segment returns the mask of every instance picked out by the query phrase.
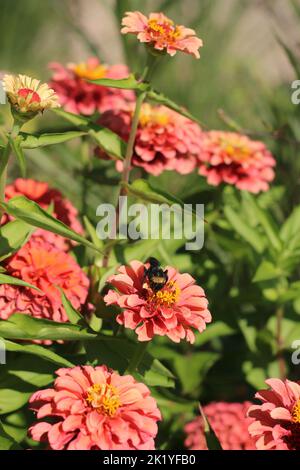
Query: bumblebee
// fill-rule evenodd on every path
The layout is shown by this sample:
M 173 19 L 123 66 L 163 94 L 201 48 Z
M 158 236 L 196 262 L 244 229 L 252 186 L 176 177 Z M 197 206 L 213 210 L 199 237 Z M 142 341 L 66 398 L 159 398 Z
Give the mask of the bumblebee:
M 159 261 L 156 259 L 152 257 L 151 257 L 146 261 L 150 264 L 149 269 L 145 268 L 144 275 L 144 279 L 147 279 L 150 287 L 155 293 L 162 289 L 166 284 L 168 281 L 168 271 L 166 270 L 164 271 L 161 266 Z

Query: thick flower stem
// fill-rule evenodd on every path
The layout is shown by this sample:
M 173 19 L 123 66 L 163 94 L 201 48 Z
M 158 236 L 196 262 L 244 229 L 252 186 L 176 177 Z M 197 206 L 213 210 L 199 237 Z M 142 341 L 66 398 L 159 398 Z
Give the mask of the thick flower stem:
M 8 141 L 4 150 L 1 156 L 0 167 L 0 204 L 5 201 L 5 192 L 7 177 L 7 172 L 10 154 L 11 148 L 10 142 Z M 20 130 L 20 126 L 18 123 L 14 123 L 10 136 L 11 139 L 16 139 L 18 135 Z M 1 206 L 0 208 L 0 221 L 5 211 Z
M 134 373 L 137 369 L 143 358 L 147 348 L 148 344 L 148 342 L 139 342 L 134 353 L 127 368 L 126 373 L 130 374 Z
M 119 215 L 120 211 L 119 202 L 119 197 L 127 194 L 126 186 L 129 181 L 130 174 L 135 141 L 138 127 L 141 110 L 143 104 L 147 96 L 147 91 L 143 91 L 145 92 L 140 92 L 137 98 L 135 109 L 133 116 L 129 138 L 127 144 L 122 176 L 120 184 L 120 191 L 116 211 L 116 226 L 114 232 L 117 233 L 118 231 Z M 151 56 L 148 60 L 147 64 L 141 76 L 140 83 L 149 78 L 153 71 L 156 63 L 156 59 Z M 109 248 L 105 253 L 103 257 L 103 262 L 102 264 L 104 268 L 108 267 L 110 253 L 112 248 Z

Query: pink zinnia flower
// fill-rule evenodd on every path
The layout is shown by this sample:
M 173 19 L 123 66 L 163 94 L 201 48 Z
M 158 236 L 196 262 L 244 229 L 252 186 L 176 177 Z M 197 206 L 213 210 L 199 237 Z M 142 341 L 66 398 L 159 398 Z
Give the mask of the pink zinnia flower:
M 83 228 L 78 219 L 78 212 L 77 210 L 68 199 L 64 198 L 58 190 L 50 188 L 47 183 L 37 181 L 30 179 L 25 179 L 17 178 L 13 184 L 7 186 L 5 192 L 6 201 L 14 197 L 19 196 L 24 196 L 40 205 L 43 209 L 47 209 L 51 205 L 53 205 L 53 211 L 52 215 L 79 234 L 83 234 Z M 47 231 L 39 229 L 34 232 L 33 238 L 40 238 L 49 242 L 58 248 L 67 251 L 74 243 L 62 237 Z M 5 215 L 2 220 L 2 225 L 10 219 Z
M 156 176 L 160 174 L 165 170 L 174 170 L 181 174 L 187 174 L 192 172 L 196 167 L 202 148 L 202 132 L 200 127 L 194 122 L 171 110 L 163 106 L 152 106 L 146 102 L 142 108 L 135 142 L 134 153 L 132 160 L 133 166 L 142 167 L 149 173 Z M 132 120 L 133 108 L 127 106 L 127 109 L 111 110 L 103 114 L 99 122 L 102 125 L 109 128 L 119 135 L 124 141 L 128 140 Z M 118 162 L 117 168 L 120 172 L 123 164 Z M 99 150 L 98 155 L 102 156 L 102 152 Z
M 139 341 L 150 341 L 154 335 L 167 336 L 176 343 L 183 339 L 193 344 L 195 337 L 191 327 L 201 332 L 205 330 L 207 323 L 211 322 L 211 315 L 208 309 L 208 303 L 203 289 L 195 284 L 195 280 L 188 274 L 179 274 L 174 267 L 167 267 L 168 280 L 164 287 L 157 292 L 153 291 L 144 275 L 145 268 L 149 266 L 137 261 L 133 261 L 127 266 L 119 267 L 119 274 L 112 276 L 107 280 L 118 290 L 110 290 L 104 299 L 107 305 L 117 305 L 124 310 L 117 317 L 117 323 L 136 331 Z
M 252 419 L 247 417 L 247 411 L 251 405 L 251 402 L 237 403 L 232 403 L 219 402 L 212 403 L 204 407 L 203 410 L 209 421 L 211 426 L 217 437 L 223 450 L 255 450 L 255 442 L 251 437 L 248 430 L 248 426 L 252 423 Z M 185 426 L 185 431 L 187 435 L 185 442 L 185 446 L 191 450 L 208 450 L 204 430 L 203 418 L 200 416 Z
M 40 421 L 30 427 L 29 434 L 36 441 L 46 442 L 51 450 L 154 450 L 154 439 L 157 433 L 157 421 L 161 419 L 161 415 L 155 400 L 151 397 L 149 389 L 143 383 L 137 383 L 131 375 L 121 376 L 116 372 L 110 370 L 105 366 L 98 366 L 94 368 L 90 366 L 78 366 L 70 369 L 66 368 L 59 369 L 56 373 L 59 377 L 55 380 L 53 388 L 39 391 L 33 394 L 30 400 L 31 408 L 37 412 L 37 419 L 48 417 L 46 421 Z
M 125 102 L 134 100 L 135 96 L 132 91 L 103 87 L 89 82 L 86 80 L 94 80 L 103 78 L 120 79 L 130 76 L 126 65 L 119 65 L 109 66 L 101 64 L 97 58 L 91 56 L 86 63 L 64 65 L 57 63 L 50 63 L 50 69 L 54 72 L 51 81 L 51 86 L 56 92 L 62 105 L 66 111 L 77 114 L 81 114 L 89 116 L 97 112 L 102 112 L 122 106 Z
M 257 193 L 269 190 L 269 183 L 274 179 L 275 175 L 273 168 L 276 164 L 274 157 L 262 142 L 250 140 L 247 136 L 231 132 L 215 131 L 204 133 L 202 142 L 203 148 L 199 161 L 200 165 L 199 170 L 200 175 L 206 176 L 209 184 L 216 186 L 222 183 L 222 182 L 236 186 L 239 190 L 245 190 L 253 193 Z
M 139 41 L 153 47 L 155 50 L 165 52 L 173 56 L 179 51 L 193 55 L 196 59 L 200 58 L 199 48 L 203 46 L 203 41 L 197 37 L 195 31 L 180 25 L 175 25 L 173 21 L 167 17 L 162 13 L 151 13 L 148 18 L 140 12 L 137 11 L 133 12 L 127 12 L 122 21 L 122 25 L 121 34 L 127 34 L 129 33 L 137 35 Z
M 68 254 L 55 248 L 52 244 L 43 240 L 33 238 L 9 259 L 3 262 L 3 266 L 6 270 L 7 274 L 29 283 L 37 287 L 44 293 L 25 287 L 4 284 L 0 285 L 0 318 L 6 320 L 15 312 L 27 314 L 37 318 L 43 318 L 61 322 L 67 322 L 68 318 L 62 305 L 60 287 L 75 309 L 80 309 L 85 303 L 88 295 L 89 281 L 87 277 L 73 258 Z
M 256 442 L 256 446 L 258 450 L 300 450 L 300 382 L 295 382 L 287 380 L 283 381 L 278 379 L 270 379 L 265 382 L 271 389 L 259 391 L 255 396 L 263 403 L 260 405 L 253 405 L 249 410 L 248 415 L 255 420 L 249 427 L 249 431 Z

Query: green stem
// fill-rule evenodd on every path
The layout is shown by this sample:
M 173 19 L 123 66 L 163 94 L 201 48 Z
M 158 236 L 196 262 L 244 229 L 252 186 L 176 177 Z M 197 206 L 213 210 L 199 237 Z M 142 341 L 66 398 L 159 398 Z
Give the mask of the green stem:
M 11 147 L 10 142 L 8 141 L 4 150 L 1 157 L 2 161 L 0 161 L 0 204 L 5 201 L 5 191 L 7 179 L 7 173 Z M 20 125 L 17 123 L 15 121 L 12 130 L 10 134 L 11 139 L 16 139 L 18 135 L 20 130 Z M 2 216 L 5 212 L 3 208 L 0 207 L 0 221 L 2 217 Z
M 135 372 L 136 371 L 144 356 L 148 345 L 148 342 L 139 342 L 137 346 L 135 351 L 129 363 L 126 373 L 131 374 Z
M 147 92 L 140 92 L 137 98 L 135 109 L 132 121 L 129 137 L 127 144 L 126 150 L 121 181 L 121 185 L 116 211 L 116 233 L 118 232 L 119 210 L 120 212 L 119 201 L 119 197 L 127 195 L 126 185 L 128 184 L 130 175 L 132 158 L 134 150 L 134 146 L 138 127 L 141 110 L 143 104 L 147 96 Z M 154 58 L 149 54 L 150 57 L 148 59 L 147 64 L 140 79 L 141 82 L 147 79 L 153 71 L 156 61 L 154 56 Z M 102 264 L 104 268 L 108 268 L 109 258 L 112 248 L 109 248 L 104 255 Z

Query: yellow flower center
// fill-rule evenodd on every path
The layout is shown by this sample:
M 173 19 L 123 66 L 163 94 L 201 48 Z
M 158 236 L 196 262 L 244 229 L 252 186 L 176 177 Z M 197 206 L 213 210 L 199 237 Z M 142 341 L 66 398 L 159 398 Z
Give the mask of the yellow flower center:
M 155 304 L 160 306 L 171 307 L 178 301 L 180 294 L 180 290 L 175 281 L 170 281 L 164 286 L 165 287 L 157 292 L 153 292 L 153 291 L 149 289 L 148 294 L 148 301 Z
M 142 127 L 146 127 L 147 125 L 152 124 L 161 126 L 165 126 L 169 123 L 170 119 L 170 118 L 166 112 L 160 107 L 154 107 L 146 103 L 146 104 L 143 105 L 140 116 L 139 121 L 139 122 Z
M 157 38 L 161 37 L 161 39 L 171 43 L 175 41 L 180 37 L 181 33 L 179 27 L 175 25 L 172 20 L 168 20 L 160 21 L 156 19 L 152 19 L 148 21 L 148 31 L 153 37 L 157 39 Z
M 232 160 L 237 162 L 241 162 L 247 160 L 251 154 L 251 152 L 248 146 L 237 138 L 230 138 L 228 139 L 222 139 L 221 142 L 221 146 L 223 149 Z
M 114 416 L 121 404 L 119 396 L 117 389 L 113 386 L 108 384 L 95 384 L 88 388 L 86 400 L 89 405 L 93 408 L 97 410 L 97 412 L 105 415 L 110 417 Z
M 103 78 L 106 76 L 107 68 L 105 65 L 92 66 L 85 63 L 80 63 L 76 65 L 72 69 L 76 76 L 83 79 L 91 80 L 95 80 Z
M 292 419 L 293 423 L 300 424 L 300 399 L 299 399 L 294 406 L 291 415 L 292 413 Z

